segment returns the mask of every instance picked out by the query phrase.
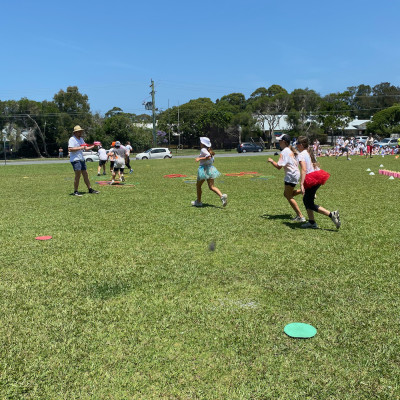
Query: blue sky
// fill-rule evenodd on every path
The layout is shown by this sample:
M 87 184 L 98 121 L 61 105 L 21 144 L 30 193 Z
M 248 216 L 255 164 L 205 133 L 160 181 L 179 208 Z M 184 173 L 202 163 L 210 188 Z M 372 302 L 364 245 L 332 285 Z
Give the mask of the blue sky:
M 71 0 L 67 2 L 14 0 L 2 2 L 0 32 L 1 36 L 0 89 L 0 100 L 27 98 L 39 101 L 52 99 L 55 93 L 70 86 L 78 86 L 80 92 L 88 95 L 92 111 L 104 113 L 115 106 L 137 114 L 145 112 L 142 102 L 150 100 L 150 80 L 154 79 L 156 90 L 156 106 L 161 109 L 180 104 L 199 97 L 210 97 L 213 101 L 227 94 L 240 91 L 247 97 L 259 87 L 278 84 L 290 91 L 297 88 L 312 88 L 322 95 L 345 90 L 349 86 L 363 84 L 374 85 L 385 81 L 400 86 L 400 41 L 399 28 L 400 2 L 396 0 L 383 0 L 379 2 L 368 0 L 338 0 L 333 2 L 311 0 L 282 2 L 266 0 L 228 1 L 220 0 L 195 2 L 187 1 L 113 1 Z

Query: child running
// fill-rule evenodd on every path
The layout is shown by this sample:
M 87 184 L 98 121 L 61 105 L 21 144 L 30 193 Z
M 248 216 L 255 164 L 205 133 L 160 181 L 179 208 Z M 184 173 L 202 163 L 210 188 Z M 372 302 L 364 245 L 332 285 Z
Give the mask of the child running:
M 290 136 L 285 134 L 277 138 L 282 151 L 281 152 L 278 162 L 275 162 L 272 158 L 268 158 L 268 160 L 273 166 L 279 170 L 283 167 L 285 172 L 284 183 L 284 196 L 288 201 L 290 205 L 296 213 L 296 217 L 291 220 L 297 222 L 304 222 L 306 221 L 299 208 L 294 196 L 301 194 L 301 190 L 296 190 L 293 188 L 299 183 L 300 173 L 298 167 L 298 162 L 295 157 L 297 153 L 290 144 Z
M 331 212 L 320 206 L 314 203 L 316 192 L 320 186 L 326 182 L 330 175 L 325 171 L 319 169 L 312 148 L 309 148 L 308 138 L 304 136 L 299 136 L 297 143 L 297 147 L 300 152 L 298 159 L 300 164 L 301 176 L 301 190 L 303 194 L 303 202 L 306 208 L 309 220 L 307 223 L 302 225 L 302 228 L 308 228 L 317 229 L 318 227 L 314 218 L 314 211 L 330 217 L 338 230 L 340 228 L 341 224 L 338 210 Z
M 210 139 L 206 137 L 200 137 L 201 147 L 201 151 L 199 157 L 196 158 L 196 162 L 200 162 L 197 175 L 197 182 L 196 186 L 197 190 L 197 199 L 191 202 L 192 205 L 196 207 L 202 207 L 203 205 L 201 201 L 202 193 L 202 186 L 205 180 L 207 180 L 207 183 L 210 190 L 217 194 L 220 198 L 222 202 L 223 207 L 227 206 L 227 195 L 222 193 L 218 188 L 214 186 L 214 179 L 218 178 L 221 174 L 213 165 L 215 153 L 212 151 Z

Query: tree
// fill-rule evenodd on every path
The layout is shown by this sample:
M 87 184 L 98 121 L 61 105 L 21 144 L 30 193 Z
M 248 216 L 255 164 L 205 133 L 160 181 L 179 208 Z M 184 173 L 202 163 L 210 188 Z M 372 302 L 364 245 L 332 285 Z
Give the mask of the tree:
M 54 101 L 58 108 L 61 114 L 60 119 L 61 117 L 58 134 L 58 140 L 61 142 L 67 142 L 75 125 L 79 125 L 83 127 L 88 134 L 92 128 L 92 115 L 90 111 L 90 106 L 88 102 L 88 96 L 80 93 L 77 86 L 67 87 L 66 91 L 61 90 L 56 94 L 54 96 Z
M 380 111 L 374 115 L 372 121 L 367 124 L 367 133 L 374 133 L 382 135 L 389 135 L 392 133 L 400 133 L 400 104 L 398 104 L 381 111 Z
M 320 110 L 318 114 L 318 120 L 321 124 L 322 128 L 325 133 L 333 135 L 334 133 L 338 133 L 338 131 L 343 131 L 350 121 L 351 108 L 349 105 L 349 95 L 347 91 L 343 93 L 330 94 L 324 97 L 321 103 Z
M 246 100 L 245 96 L 241 93 L 232 93 L 221 97 L 221 99 L 216 101 L 217 106 L 221 109 L 225 106 L 226 111 L 229 111 L 233 113 L 237 113 L 245 109 L 246 105 Z
M 358 86 L 347 87 L 347 90 L 349 94 L 349 104 L 352 110 L 351 114 L 353 118 L 357 116 L 361 119 L 367 119 L 376 112 L 374 102 L 372 98 L 372 90 L 370 86 L 362 84 Z
M 284 89 L 278 85 L 273 85 L 267 89 L 267 94 L 256 97 L 251 104 L 251 108 L 255 115 L 255 117 L 261 126 L 264 132 L 265 123 L 268 123 L 268 146 L 269 148 L 273 140 L 274 132 L 283 114 L 287 112 L 290 102 L 290 97 L 285 89 Z
M 384 109 L 392 106 L 395 104 L 400 103 L 400 87 L 392 85 L 388 82 L 384 82 L 376 85 L 372 88 L 373 95 L 372 96 L 374 103 L 376 109 Z
M 311 128 L 311 127 L 315 127 L 316 114 L 320 106 L 321 100 L 320 96 L 313 90 L 305 89 L 295 89 L 290 95 L 290 106 L 291 108 L 286 119 L 293 132 L 297 135 L 307 135 Z

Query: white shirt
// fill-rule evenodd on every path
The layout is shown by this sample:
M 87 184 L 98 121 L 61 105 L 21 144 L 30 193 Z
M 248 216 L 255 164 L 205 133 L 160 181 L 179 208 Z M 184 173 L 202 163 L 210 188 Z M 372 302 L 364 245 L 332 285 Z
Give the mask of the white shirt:
M 315 169 L 312 163 L 311 158 L 307 150 L 305 149 L 298 155 L 298 159 L 299 163 L 301 162 L 305 162 L 306 166 L 306 174 L 308 174 L 314 171 L 315 171 Z
M 70 151 L 70 162 L 79 161 L 84 161 L 83 152 L 83 150 L 79 150 L 77 151 Z M 81 145 L 85 144 L 83 138 L 78 139 L 74 136 L 73 136 L 69 139 L 68 146 L 70 148 L 83 146 Z
M 133 148 L 131 147 L 133 146 L 127 145 L 125 147 L 127 151 L 127 156 L 129 156 L 131 151 L 132 151 Z
M 109 158 L 108 157 L 106 150 L 104 148 L 100 148 L 98 151 L 99 159 L 103 161 L 105 161 Z
M 199 157 L 211 157 L 210 159 L 204 160 L 200 160 L 200 165 L 203 166 L 208 165 L 212 165 L 214 160 L 214 159 L 211 155 L 206 148 L 203 147 L 201 150 Z
M 284 180 L 285 182 L 297 184 L 299 182 L 300 174 L 298 167 L 298 162 L 295 157 L 293 153 L 288 146 L 282 150 L 277 165 L 284 167 L 285 172 L 285 176 Z

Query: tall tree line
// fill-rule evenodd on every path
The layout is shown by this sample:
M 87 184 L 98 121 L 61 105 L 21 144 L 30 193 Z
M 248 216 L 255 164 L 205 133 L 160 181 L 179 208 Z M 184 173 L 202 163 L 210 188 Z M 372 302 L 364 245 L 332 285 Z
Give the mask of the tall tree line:
M 322 96 L 312 89 L 295 89 L 290 93 L 279 85 L 257 88 L 247 99 L 243 93 L 230 93 L 213 102 L 210 98 L 194 99 L 178 107 L 173 107 L 161 112 L 157 116 L 157 128 L 161 134 L 157 136 L 164 139 L 179 134 L 181 143 L 191 146 L 198 144 L 198 136 L 210 136 L 217 147 L 225 147 L 246 140 L 251 137 L 261 138 L 270 143 L 281 118 L 285 118 L 291 133 L 296 136 L 303 134 L 322 137 L 328 134 L 341 132 L 351 119 L 357 118 L 362 119 L 374 118 L 368 129 L 379 134 L 388 134 L 400 130 L 398 118 L 398 109 L 400 102 L 400 87 L 384 82 L 372 87 L 364 84 L 349 87 L 343 92 Z M 74 126 L 78 124 L 85 128 L 87 141 L 101 140 L 108 147 L 113 140 L 130 141 L 136 151 L 152 145 L 151 130 L 145 128 L 144 123 L 152 121 L 148 114 L 137 115 L 124 112 L 116 106 L 103 116 L 91 111 L 88 96 L 79 92 L 77 86 L 72 86 L 55 94 L 52 101 L 39 102 L 27 99 L 0 101 L 0 128 L 7 139 L 8 147 L 19 155 L 43 157 L 54 156 L 60 146 L 65 148 Z

